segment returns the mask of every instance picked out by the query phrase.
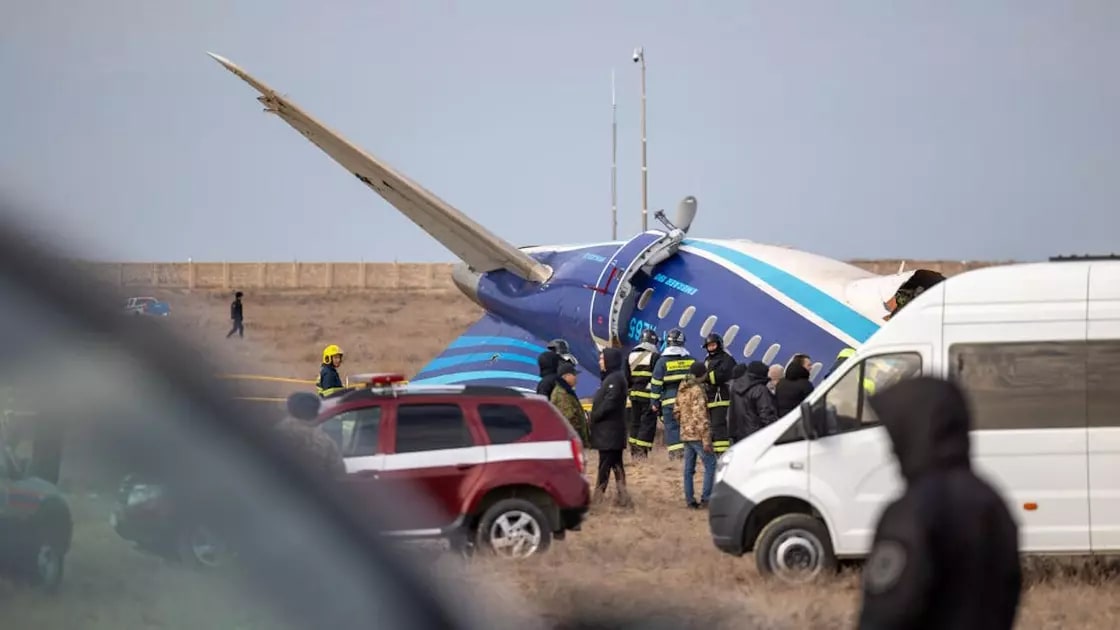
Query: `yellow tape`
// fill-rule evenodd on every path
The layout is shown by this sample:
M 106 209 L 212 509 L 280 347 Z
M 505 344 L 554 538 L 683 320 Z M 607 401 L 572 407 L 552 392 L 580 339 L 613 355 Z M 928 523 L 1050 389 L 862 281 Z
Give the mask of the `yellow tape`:
M 217 378 L 229 380 L 250 380 L 276 382 L 303 384 L 315 384 L 315 380 L 298 379 L 283 377 L 278 377 L 262 375 L 240 374 L 217 374 Z
M 284 398 L 256 397 L 234 397 L 235 400 L 253 401 L 260 402 L 285 402 L 288 400 Z

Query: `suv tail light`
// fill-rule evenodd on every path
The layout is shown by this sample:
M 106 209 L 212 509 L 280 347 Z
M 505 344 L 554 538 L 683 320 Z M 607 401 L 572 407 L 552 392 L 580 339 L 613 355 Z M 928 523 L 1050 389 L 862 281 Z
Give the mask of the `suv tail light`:
M 573 458 L 576 464 L 577 470 L 580 474 L 583 474 L 585 470 L 585 465 L 583 453 L 582 441 L 578 437 L 570 439 Z

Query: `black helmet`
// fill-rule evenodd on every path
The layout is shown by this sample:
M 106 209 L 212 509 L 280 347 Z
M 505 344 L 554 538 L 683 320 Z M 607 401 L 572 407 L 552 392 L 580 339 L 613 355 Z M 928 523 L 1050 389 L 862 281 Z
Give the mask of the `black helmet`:
M 722 350 L 724 346 L 723 337 L 717 333 L 713 332 L 707 335 L 705 339 L 705 349 L 710 344 L 714 343 L 717 344 L 716 353 Z
M 678 328 L 674 328 L 667 333 L 666 338 L 666 346 L 683 346 L 686 340 L 684 332 Z
M 552 350 L 558 354 L 563 355 L 570 354 L 570 349 L 566 340 L 558 338 L 550 341 L 547 347 L 550 350 Z
M 650 343 L 656 346 L 660 343 L 660 341 L 656 331 L 652 329 L 647 328 L 642 330 L 639 340 L 640 343 Z

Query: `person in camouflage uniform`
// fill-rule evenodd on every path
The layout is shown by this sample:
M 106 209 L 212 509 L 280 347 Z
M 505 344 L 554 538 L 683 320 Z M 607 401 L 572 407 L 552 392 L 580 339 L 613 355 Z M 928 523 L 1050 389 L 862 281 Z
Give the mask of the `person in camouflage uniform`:
M 580 436 L 585 448 L 589 447 L 589 439 L 586 413 L 574 389 L 577 381 L 576 367 L 569 363 L 562 363 L 558 371 L 558 378 L 550 396 L 550 401 L 570 423 L 573 428 Z
M 339 446 L 322 428 L 312 422 L 317 415 L 319 402 L 317 397 L 313 396 L 309 399 L 293 396 L 288 405 L 289 414 L 278 422 L 275 427 L 277 433 L 288 447 L 311 467 L 312 471 L 328 479 L 337 479 L 346 475 L 346 466 Z
M 710 418 L 704 378 L 708 370 L 703 363 L 695 362 L 690 366 L 689 377 L 681 383 L 676 396 L 676 403 L 673 409 L 674 417 L 679 422 L 681 440 L 684 446 L 684 474 L 683 479 L 686 504 L 689 508 L 696 509 L 707 505 L 713 485 L 716 460 L 713 450 Z M 698 456 L 702 459 L 704 467 L 702 492 L 700 502 L 695 501 L 693 480 Z

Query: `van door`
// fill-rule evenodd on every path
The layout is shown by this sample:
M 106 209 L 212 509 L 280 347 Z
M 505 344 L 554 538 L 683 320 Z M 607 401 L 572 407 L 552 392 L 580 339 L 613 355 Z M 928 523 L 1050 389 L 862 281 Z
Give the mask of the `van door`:
M 1090 549 L 1086 411 L 1086 369 L 1084 301 L 1079 321 L 1075 306 L 1062 319 L 1055 314 L 1063 309 L 1044 304 L 1023 304 L 1023 316 L 1015 318 L 1010 305 L 1001 305 L 1005 321 L 986 323 L 950 323 L 954 318 L 947 305 L 943 335 L 949 374 L 967 392 L 973 412 L 972 455 L 975 470 L 989 480 L 1003 495 L 1019 525 L 1020 548 L 1026 552 L 1083 552 Z
M 1087 397 L 1088 411 L 1088 478 L 1091 548 L 1093 552 L 1120 552 L 1120 265 L 1113 263 L 1093 264 L 1090 270 L 1088 316 Z
M 809 447 L 809 487 L 811 495 L 825 515 L 832 533 L 835 552 L 841 556 L 863 555 L 869 552 L 878 518 L 883 508 L 901 492 L 903 485 L 887 433 L 866 403 L 867 396 L 901 380 L 921 375 L 932 354 L 932 346 L 886 350 L 881 354 L 870 356 L 853 365 L 844 364 L 838 369 L 847 371 L 826 394 L 812 403 L 811 414 L 822 421 L 816 426 L 827 426 L 827 435 L 811 441 Z

